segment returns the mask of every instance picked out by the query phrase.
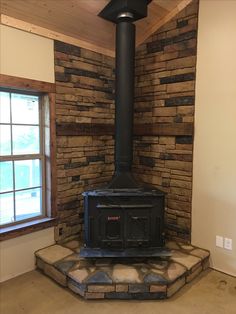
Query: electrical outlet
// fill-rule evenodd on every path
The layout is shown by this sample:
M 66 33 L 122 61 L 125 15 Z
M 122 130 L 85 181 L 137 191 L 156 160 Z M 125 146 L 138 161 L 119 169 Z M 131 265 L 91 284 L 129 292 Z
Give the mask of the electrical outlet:
M 222 248 L 224 247 L 224 240 L 222 236 L 220 236 L 216 235 L 216 246 Z
M 225 238 L 224 241 L 224 248 L 228 250 L 232 250 L 232 239 L 229 238 Z

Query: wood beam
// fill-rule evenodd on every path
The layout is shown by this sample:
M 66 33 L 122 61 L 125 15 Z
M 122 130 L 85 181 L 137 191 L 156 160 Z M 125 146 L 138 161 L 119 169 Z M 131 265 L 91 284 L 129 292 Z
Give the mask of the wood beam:
M 19 77 L 11 76 L 3 74 L 0 74 L 0 85 L 1 87 L 24 90 L 27 91 L 37 92 L 48 93 L 55 93 L 56 87 L 55 88 L 55 83 L 52 83 L 35 80 Z
M 182 135 L 189 136 L 193 135 L 193 123 L 160 123 L 158 124 L 138 124 L 134 125 L 134 135 L 143 136 L 180 136 Z M 114 135 L 115 129 L 113 124 L 104 124 L 74 123 L 58 123 L 56 126 L 56 132 L 57 136 L 83 136 L 110 135 Z

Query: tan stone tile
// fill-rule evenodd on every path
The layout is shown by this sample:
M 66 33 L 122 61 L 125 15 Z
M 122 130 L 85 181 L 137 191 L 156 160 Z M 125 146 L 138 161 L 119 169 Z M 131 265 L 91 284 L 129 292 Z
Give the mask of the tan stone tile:
M 116 285 L 116 292 L 128 292 L 128 285 L 125 285 L 120 284 Z
M 115 286 L 113 285 L 88 285 L 87 290 L 88 288 L 88 292 L 104 292 L 102 293 L 109 292 L 114 292 L 115 290 Z
M 85 294 L 85 298 L 88 299 L 104 299 L 105 294 L 100 292 L 86 292 Z
M 74 253 L 73 252 L 73 251 L 67 248 L 65 248 L 59 245 L 54 245 L 43 249 L 36 252 L 35 255 L 40 258 L 44 261 L 49 264 L 52 264 Z
M 168 278 L 170 281 L 174 281 L 179 277 L 180 277 L 187 271 L 186 267 L 183 266 L 177 263 L 171 263 L 168 268 L 167 273 Z
M 207 251 L 202 249 L 198 249 L 198 248 L 193 250 L 189 253 L 192 255 L 199 257 L 199 258 L 204 259 L 210 255 L 211 254 Z
M 166 292 L 167 288 L 167 286 L 165 285 L 150 285 L 150 292 Z
M 188 283 L 198 276 L 200 274 L 202 270 L 202 266 L 200 265 L 199 267 L 186 277 L 186 282 Z
M 173 250 L 172 253 L 171 260 L 176 262 L 179 263 L 184 266 L 189 270 L 201 261 L 201 259 L 197 257 L 183 253 L 182 252 Z
M 139 275 L 137 271 L 134 267 L 120 264 L 114 265 L 112 277 L 114 282 L 121 283 L 140 283 L 141 281 L 139 277 Z
M 68 273 L 68 276 L 74 280 L 79 283 L 81 283 L 86 279 L 88 275 L 88 271 L 85 269 L 77 269 L 75 270 L 74 270 Z

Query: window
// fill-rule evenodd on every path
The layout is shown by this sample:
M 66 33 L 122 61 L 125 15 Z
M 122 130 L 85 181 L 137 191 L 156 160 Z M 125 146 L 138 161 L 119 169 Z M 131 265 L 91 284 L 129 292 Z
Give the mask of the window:
M 17 223 L 45 216 L 45 168 L 44 145 L 44 127 L 42 102 L 40 94 L 18 92 L 18 91 L 1 90 L 0 93 L 0 224 L 5 226 L 11 224 Z

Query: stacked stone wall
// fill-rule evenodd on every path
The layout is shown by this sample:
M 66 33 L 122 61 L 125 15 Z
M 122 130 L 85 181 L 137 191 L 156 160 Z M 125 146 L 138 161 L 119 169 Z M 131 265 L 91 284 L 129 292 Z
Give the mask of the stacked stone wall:
M 81 48 L 55 41 L 54 45 L 55 49 L 56 108 L 57 152 L 57 202 L 58 224 L 55 230 L 56 241 L 62 241 L 65 239 L 76 237 L 80 234 L 83 226 L 83 209 L 82 192 L 103 185 L 111 180 L 114 167 L 114 135 L 97 135 L 96 131 L 87 133 L 76 131 L 77 126 L 109 125 L 114 123 L 114 58 L 109 57 Z
M 193 144 L 193 134 L 189 134 L 189 128 L 178 136 L 175 128 L 171 128 L 172 124 L 176 127 L 181 125 L 185 130 L 185 125 L 190 124 L 192 131 L 194 120 L 195 86 L 197 37 L 198 2 L 194 1 L 171 20 L 163 26 L 144 43 L 138 49 L 136 55 L 136 90 L 135 113 L 135 124 L 161 125 L 166 127 L 168 135 L 162 134 L 156 134 L 152 136 L 136 136 L 134 143 L 134 161 L 133 170 L 138 178 L 163 190 L 167 193 L 166 210 L 166 233 L 170 239 L 190 241 L 191 223 L 192 172 Z

